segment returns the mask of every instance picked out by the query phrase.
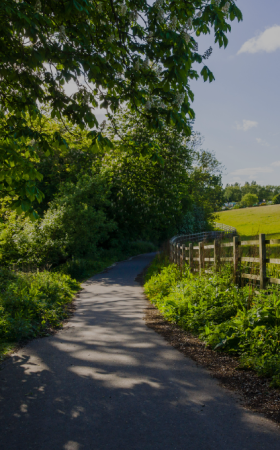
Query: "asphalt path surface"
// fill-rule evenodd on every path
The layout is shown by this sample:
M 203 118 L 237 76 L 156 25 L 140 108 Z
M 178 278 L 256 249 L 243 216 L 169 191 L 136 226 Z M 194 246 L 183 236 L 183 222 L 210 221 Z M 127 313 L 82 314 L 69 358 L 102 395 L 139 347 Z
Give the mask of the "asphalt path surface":
M 168 344 L 162 337 L 146 326 L 143 317 L 147 303 L 142 288 L 134 279 L 151 260 L 154 255 L 143 255 L 121 263 L 84 283 L 83 290 L 79 295 L 75 314 L 62 330 L 50 337 L 34 340 L 3 363 L 0 372 L 0 448 L 4 450 L 214 450 L 280 450 L 280 429 L 272 422 L 241 407 L 236 396 L 222 388 L 207 372 Z

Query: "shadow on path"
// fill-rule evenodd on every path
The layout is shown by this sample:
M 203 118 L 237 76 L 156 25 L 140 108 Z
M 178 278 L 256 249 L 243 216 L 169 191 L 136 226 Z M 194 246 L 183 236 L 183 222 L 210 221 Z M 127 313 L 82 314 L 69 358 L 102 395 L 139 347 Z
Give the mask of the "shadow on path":
M 147 304 L 140 286 L 134 281 L 136 276 L 149 262 L 154 255 L 143 255 L 119 264 L 107 272 L 96 276 L 86 282 L 77 300 L 77 310 L 68 325 L 54 336 L 33 341 L 5 362 L 0 373 L 0 436 L 1 448 L 8 450 L 58 450 L 62 449 L 71 450 L 198 450 L 202 449 L 237 450 L 280 450 L 280 435 L 276 425 L 258 415 L 244 410 L 238 405 L 236 397 L 221 388 L 206 371 L 174 349 L 160 336 L 144 325 L 143 310 Z

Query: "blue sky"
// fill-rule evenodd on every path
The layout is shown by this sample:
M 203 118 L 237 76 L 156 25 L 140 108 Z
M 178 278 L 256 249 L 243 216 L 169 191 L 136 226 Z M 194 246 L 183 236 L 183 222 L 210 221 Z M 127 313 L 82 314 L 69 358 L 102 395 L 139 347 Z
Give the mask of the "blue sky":
M 202 52 L 212 45 L 213 53 L 207 64 L 214 73 L 216 80 L 211 84 L 200 81 L 193 82 L 192 86 L 195 96 L 193 107 L 196 113 L 196 118 L 194 129 L 202 134 L 205 139 L 203 147 L 214 151 L 217 158 L 226 168 L 223 178 L 223 183 L 241 182 L 256 180 L 259 184 L 280 184 L 279 174 L 280 170 L 280 126 L 279 122 L 280 92 L 279 86 L 280 76 L 280 0 L 240 0 L 236 3 L 242 11 L 244 18 L 243 22 L 233 22 L 227 49 L 219 49 L 218 45 L 213 45 L 215 40 L 211 36 L 200 38 L 198 51 Z

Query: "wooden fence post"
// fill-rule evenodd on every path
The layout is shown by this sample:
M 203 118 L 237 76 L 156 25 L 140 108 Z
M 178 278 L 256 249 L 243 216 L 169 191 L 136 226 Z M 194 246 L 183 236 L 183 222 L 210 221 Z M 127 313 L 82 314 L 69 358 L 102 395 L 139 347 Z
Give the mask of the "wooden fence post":
M 191 241 L 189 244 L 189 267 L 191 273 L 193 270 L 193 244 Z
M 186 262 L 186 255 L 185 244 L 183 244 L 182 247 L 182 269 L 184 269 L 184 266 Z
M 203 242 L 199 242 L 199 274 L 201 275 L 203 267 L 204 267 L 204 257 L 203 246 Z
M 176 245 L 174 242 L 173 247 L 173 261 L 171 262 L 176 263 Z
M 180 244 L 177 244 L 176 249 L 177 249 L 176 260 L 177 265 L 180 266 Z
M 233 260 L 234 278 L 234 282 L 235 284 L 238 283 L 238 262 L 239 258 L 238 245 L 239 240 L 238 236 L 234 236 L 233 239 Z
M 260 268 L 260 289 L 265 289 L 266 285 L 266 249 L 265 238 L 265 234 L 260 234 L 259 237 L 259 248 Z
M 218 268 L 219 258 L 219 244 L 218 240 L 215 239 L 214 242 L 214 269 L 216 272 Z

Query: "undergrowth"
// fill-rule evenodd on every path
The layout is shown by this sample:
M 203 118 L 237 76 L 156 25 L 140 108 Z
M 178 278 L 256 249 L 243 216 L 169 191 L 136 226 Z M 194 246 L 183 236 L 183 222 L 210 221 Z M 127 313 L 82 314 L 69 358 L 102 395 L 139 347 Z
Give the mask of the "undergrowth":
M 234 284 L 232 278 L 232 270 L 230 266 L 224 266 L 219 273 L 198 275 L 191 274 L 187 268 L 182 273 L 176 265 L 168 263 L 167 259 L 157 258 L 151 265 L 146 275 L 145 292 L 150 300 L 163 314 L 166 319 L 197 335 L 208 345 L 217 351 L 225 351 L 240 357 L 240 363 L 239 368 L 253 369 L 261 376 L 271 377 L 271 386 L 280 387 L 280 293 L 278 286 L 270 286 L 269 292 L 252 290 L 251 286 L 239 287 Z
M 38 336 L 46 335 L 49 329 L 61 326 L 61 321 L 67 317 L 67 305 L 71 302 L 75 292 L 79 290 L 80 286 L 78 282 L 72 279 L 67 275 L 52 273 L 46 271 L 34 274 L 18 273 L 12 272 L 6 269 L 0 269 L 0 358 L 12 348 L 20 341 Z

